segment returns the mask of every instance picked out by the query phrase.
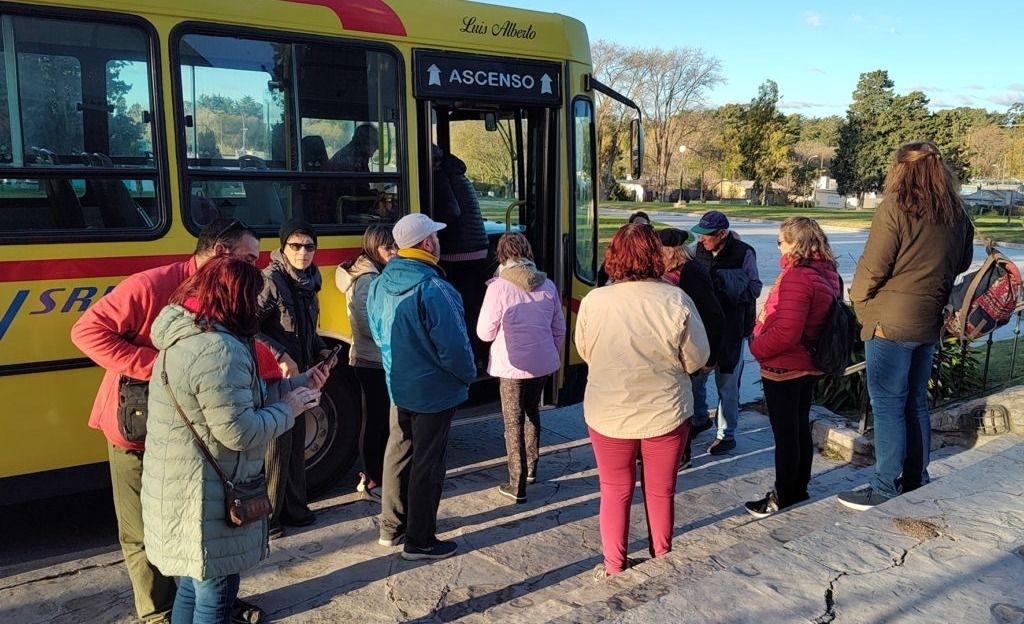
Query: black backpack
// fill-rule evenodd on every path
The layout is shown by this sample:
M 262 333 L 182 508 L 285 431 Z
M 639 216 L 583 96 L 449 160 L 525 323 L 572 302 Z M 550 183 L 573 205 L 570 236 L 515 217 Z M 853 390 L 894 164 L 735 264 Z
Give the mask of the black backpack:
M 833 376 L 841 376 L 850 364 L 854 344 L 857 338 L 858 324 L 851 308 L 842 298 L 843 286 L 842 278 L 840 277 L 839 295 L 834 294 L 832 302 L 819 335 L 814 339 L 804 339 L 803 344 L 810 354 L 814 366 L 826 375 Z M 827 275 L 812 265 L 813 269 L 827 281 Z

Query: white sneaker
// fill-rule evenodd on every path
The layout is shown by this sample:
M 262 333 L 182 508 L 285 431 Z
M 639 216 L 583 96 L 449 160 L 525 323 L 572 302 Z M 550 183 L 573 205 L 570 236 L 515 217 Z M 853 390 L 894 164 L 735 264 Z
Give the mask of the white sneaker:
M 381 503 L 380 488 L 373 480 L 367 480 L 365 474 L 360 472 L 360 480 L 356 487 L 356 491 L 362 494 L 366 498 L 379 503 Z

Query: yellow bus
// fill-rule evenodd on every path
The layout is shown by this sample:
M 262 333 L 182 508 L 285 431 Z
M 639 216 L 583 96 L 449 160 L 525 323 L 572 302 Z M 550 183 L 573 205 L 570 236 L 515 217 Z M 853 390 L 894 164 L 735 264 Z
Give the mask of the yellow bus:
M 320 232 L 316 261 L 323 274 L 321 333 L 330 341 L 347 341 L 349 331 L 343 298 L 333 285 L 336 264 L 357 254 L 366 224 L 392 222 L 407 212 L 432 212 L 432 145 L 469 157 L 482 202 L 499 221 L 487 224 L 494 235 L 516 226 L 531 239 L 539 263 L 561 289 L 570 324 L 580 298 L 596 282 L 597 250 L 595 90 L 636 107 L 593 79 L 588 38 L 582 23 L 564 16 L 454 0 L 147 0 L 50 0 L 0 3 L 0 394 L 0 500 L 49 495 L 106 480 L 104 437 L 86 425 L 102 372 L 69 342 L 69 328 L 84 310 L 128 274 L 183 258 L 193 251 L 196 233 L 214 217 L 241 219 L 260 234 L 264 266 L 283 220 L 301 217 Z M 335 484 L 355 459 L 362 408 L 353 398 L 351 371 L 341 366 L 332 376 L 323 410 L 307 418 L 307 462 L 310 487 L 315 493 Z M 563 373 L 546 394 L 551 403 L 577 394 L 583 372 L 577 355 L 567 346 Z M 353 157 L 360 132 L 373 136 L 372 154 Z M 642 158 L 642 137 L 634 123 L 634 168 Z

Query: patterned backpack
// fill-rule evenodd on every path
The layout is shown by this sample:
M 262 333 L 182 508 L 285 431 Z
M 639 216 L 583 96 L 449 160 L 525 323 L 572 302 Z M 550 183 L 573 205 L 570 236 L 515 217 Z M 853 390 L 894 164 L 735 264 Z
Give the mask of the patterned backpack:
M 1007 257 L 995 249 L 990 239 L 986 244 L 987 258 L 978 270 L 964 275 L 962 280 L 953 287 L 948 304 L 944 308 L 944 329 L 946 334 L 965 342 L 970 342 L 987 335 L 1008 322 L 1021 302 L 1022 280 L 1019 268 Z

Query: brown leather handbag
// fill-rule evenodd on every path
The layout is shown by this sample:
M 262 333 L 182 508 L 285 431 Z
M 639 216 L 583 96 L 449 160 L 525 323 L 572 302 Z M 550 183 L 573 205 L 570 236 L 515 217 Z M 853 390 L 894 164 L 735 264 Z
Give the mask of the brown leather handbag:
M 164 366 L 160 373 L 161 381 L 176 410 L 190 430 L 200 450 L 219 476 L 224 486 L 226 505 L 225 521 L 229 526 L 240 527 L 270 516 L 273 510 L 267 491 L 265 476 L 261 474 L 248 482 L 234 484 L 223 471 L 207 446 L 202 440 L 176 399 L 169 384 L 164 359 Z

